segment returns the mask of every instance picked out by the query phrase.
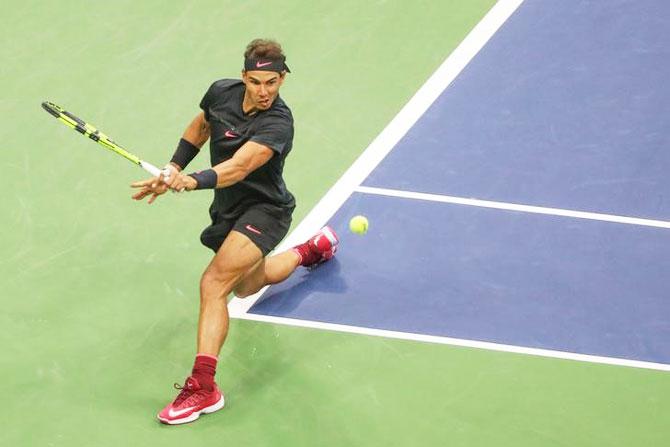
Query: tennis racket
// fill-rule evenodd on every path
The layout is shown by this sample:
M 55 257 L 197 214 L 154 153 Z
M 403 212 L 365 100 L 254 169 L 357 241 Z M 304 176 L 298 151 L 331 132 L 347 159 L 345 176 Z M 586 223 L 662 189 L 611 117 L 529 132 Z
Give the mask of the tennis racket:
M 169 179 L 170 171 L 168 168 L 162 170 L 129 152 L 91 125 L 55 104 L 45 101 L 41 105 L 46 111 L 55 117 L 64 124 L 108 149 L 141 167 L 151 174 L 157 177 L 162 174 L 165 179 Z

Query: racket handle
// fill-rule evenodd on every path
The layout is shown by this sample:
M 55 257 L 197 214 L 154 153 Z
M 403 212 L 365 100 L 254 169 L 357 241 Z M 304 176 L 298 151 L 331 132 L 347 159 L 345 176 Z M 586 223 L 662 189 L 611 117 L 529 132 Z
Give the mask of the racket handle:
M 144 161 L 140 161 L 140 166 L 148 172 L 154 176 L 157 177 L 163 174 L 164 179 L 169 179 L 171 172 L 168 168 L 160 169 L 150 163 Z

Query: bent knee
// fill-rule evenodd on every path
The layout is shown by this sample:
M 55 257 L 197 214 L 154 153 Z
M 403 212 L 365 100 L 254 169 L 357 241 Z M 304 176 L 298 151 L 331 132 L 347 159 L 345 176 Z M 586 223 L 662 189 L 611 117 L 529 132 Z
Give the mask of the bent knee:
M 257 263 L 244 275 L 240 281 L 235 284 L 233 292 L 238 298 L 245 298 L 258 292 L 265 284 L 264 264 L 262 259 Z
M 236 286 L 233 290 L 233 292 L 237 298 L 243 299 L 248 297 L 259 291 L 260 289 L 255 287 L 251 287 L 247 284 L 241 283 Z

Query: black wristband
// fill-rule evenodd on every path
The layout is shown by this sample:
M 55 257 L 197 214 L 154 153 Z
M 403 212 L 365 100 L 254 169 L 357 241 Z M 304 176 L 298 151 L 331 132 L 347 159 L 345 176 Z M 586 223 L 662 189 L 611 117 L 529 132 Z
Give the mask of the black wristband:
M 199 149 L 188 141 L 181 137 L 176 150 L 170 162 L 175 164 L 179 166 L 182 170 L 188 165 L 199 152 Z
M 216 172 L 212 169 L 205 170 L 189 174 L 189 176 L 193 178 L 197 181 L 197 185 L 195 189 L 215 189 L 217 184 L 218 177 Z

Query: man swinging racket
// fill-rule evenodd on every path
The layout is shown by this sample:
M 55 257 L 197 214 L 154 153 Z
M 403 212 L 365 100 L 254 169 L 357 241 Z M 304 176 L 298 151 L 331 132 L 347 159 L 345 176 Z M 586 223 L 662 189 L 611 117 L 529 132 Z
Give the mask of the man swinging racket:
M 140 189 L 132 198 L 140 201 L 149 195 L 149 204 L 169 189 L 179 192 L 214 188 L 214 199 L 209 211 L 212 223 L 201 234 L 201 242 L 216 253 L 200 280 L 200 309 L 197 338 L 197 353 L 191 375 L 186 380 L 177 397 L 158 414 L 158 419 L 165 424 L 179 424 L 194 421 L 203 413 L 210 413 L 224 407 L 224 397 L 214 381 L 218 356 L 227 334 L 229 322 L 226 297 L 232 292 L 240 298 L 253 294 L 266 285 L 281 282 L 287 278 L 300 266 L 313 266 L 332 258 L 338 246 L 337 236 L 331 228 L 325 227 L 306 242 L 282 253 L 267 256 L 288 232 L 295 203 L 293 195 L 287 190 L 282 174 L 285 160 L 292 147 L 293 121 L 291 111 L 277 93 L 289 71 L 281 46 L 273 40 L 256 39 L 246 47 L 242 80 L 222 79 L 212 84 L 200 103 L 201 111 L 186 129 L 168 166 L 171 174 L 166 180 L 163 176 L 133 183 L 132 187 Z M 181 173 L 209 138 L 212 168 L 187 175 Z

